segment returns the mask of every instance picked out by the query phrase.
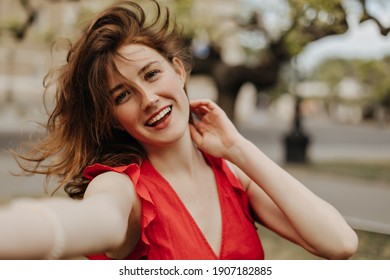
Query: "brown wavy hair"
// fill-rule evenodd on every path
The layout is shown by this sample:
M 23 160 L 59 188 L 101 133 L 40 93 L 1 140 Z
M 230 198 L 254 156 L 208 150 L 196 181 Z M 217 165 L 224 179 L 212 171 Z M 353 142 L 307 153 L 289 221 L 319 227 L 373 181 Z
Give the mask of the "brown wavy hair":
M 86 166 L 99 163 L 111 166 L 118 166 L 133 163 L 140 164 L 146 155 L 144 149 L 134 138 L 124 131 L 115 128 L 115 120 L 113 116 L 113 102 L 110 96 L 107 76 L 108 70 L 124 80 L 115 66 L 114 58 L 117 54 L 117 50 L 121 45 L 136 43 L 143 44 L 156 50 L 169 61 L 176 57 L 182 60 L 189 74 L 192 67 L 192 59 L 189 49 L 185 46 L 176 22 L 172 20 L 168 8 L 162 9 L 155 0 L 144 1 L 155 6 L 153 10 L 147 9 L 132 1 L 122 1 L 109 7 L 97 15 L 84 30 L 81 36 L 68 51 L 67 63 L 55 71 L 51 71 L 45 78 L 46 95 L 51 82 L 56 84 L 55 106 L 50 114 L 46 126 L 46 134 L 43 139 L 31 145 L 28 152 L 24 154 L 17 154 L 17 160 L 23 171 L 32 174 L 45 174 L 48 182 L 53 176 L 58 178 L 58 186 L 54 192 L 63 187 L 69 196 L 76 199 L 81 199 L 89 182 L 81 175 Z

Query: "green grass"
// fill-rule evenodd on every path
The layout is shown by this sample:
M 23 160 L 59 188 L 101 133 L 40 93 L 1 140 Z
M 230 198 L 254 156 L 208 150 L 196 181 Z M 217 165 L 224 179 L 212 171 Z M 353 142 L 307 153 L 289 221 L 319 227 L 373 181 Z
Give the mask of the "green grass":
M 350 176 L 370 180 L 375 180 L 390 181 L 390 160 L 388 161 L 345 161 L 323 162 L 319 162 L 311 163 L 308 167 L 316 171 L 325 172 L 341 175 Z

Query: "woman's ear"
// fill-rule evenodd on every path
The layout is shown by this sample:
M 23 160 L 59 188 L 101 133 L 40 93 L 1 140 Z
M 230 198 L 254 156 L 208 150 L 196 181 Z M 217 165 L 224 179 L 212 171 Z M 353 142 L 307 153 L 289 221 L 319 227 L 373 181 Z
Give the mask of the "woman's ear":
M 172 64 L 176 73 L 177 73 L 180 79 L 183 83 L 183 85 L 185 84 L 187 77 L 187 73 L 186 71 L 183 63 L 179 58 L 175 57 L 174 57 L 172 61 Z

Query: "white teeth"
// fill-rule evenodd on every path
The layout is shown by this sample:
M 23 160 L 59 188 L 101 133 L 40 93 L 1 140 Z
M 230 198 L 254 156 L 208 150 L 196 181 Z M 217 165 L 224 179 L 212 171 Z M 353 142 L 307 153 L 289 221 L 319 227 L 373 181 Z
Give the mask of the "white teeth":
M 148 121 L 147 125 L 152 125 L 156 122 L 163 118 L 164 116 L 170 112 L 171 112 L 171 107 L 168 107 L 164 109 L 157 115 L 150 120 Z

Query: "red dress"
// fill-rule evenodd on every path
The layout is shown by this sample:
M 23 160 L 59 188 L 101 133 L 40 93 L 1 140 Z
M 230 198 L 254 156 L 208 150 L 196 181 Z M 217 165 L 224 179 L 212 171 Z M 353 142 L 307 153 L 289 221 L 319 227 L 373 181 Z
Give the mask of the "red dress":
M 220 250 L 218 256 L 213 250 L 198 226 L 175 191 L 170 185 L 154 168 L 148 160 L 144 161 L 140 167 L 134 164 L 118 167 L 110 167 L 99 164 L 87 167 L 84 171 L 84 175 L 87 179 L 91 179 L 104 172 L 113 171 L 127 174 L 132 180 L 142 203 L 141 236 L 135 248 L 125 259 L 183 260 L 188 259 L 196 260 L 217 259 L 224 260 L 253 259 L 264 259 L 264 252 L 250 212 L 249 201 L 245 191 L 224 160 L 204 154 L 207 161 L 214 171 L 218 188 L 222 218 L 222 236 Z M 105 254 L 87 256 L 91 259 L 109 259 Z

